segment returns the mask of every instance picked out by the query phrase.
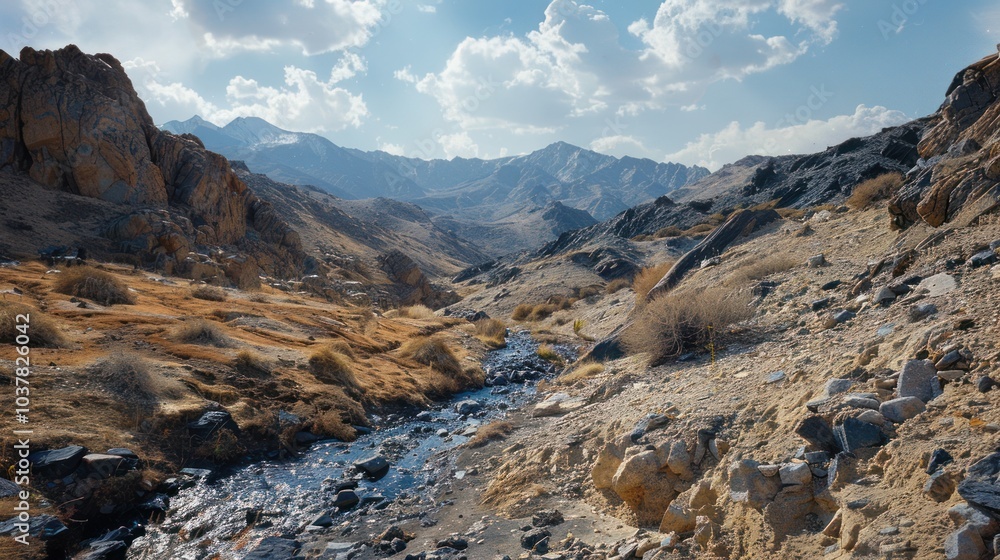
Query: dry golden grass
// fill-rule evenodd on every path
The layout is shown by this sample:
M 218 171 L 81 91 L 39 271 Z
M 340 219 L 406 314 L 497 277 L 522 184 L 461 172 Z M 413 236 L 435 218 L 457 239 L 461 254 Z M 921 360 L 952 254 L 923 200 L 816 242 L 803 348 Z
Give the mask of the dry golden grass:
M 435 312 L 426 306 L 418 304 L 418 305 L 403 307 L 396 310 L 392 310 L 386 313 L 386 317 L 393 318 L 405 318 L 421 320 L 430 320 L 436 318 Z
M 667 226 L 659 230 L 654 234 L 654 238 L 659 239 L 674 237 L 678 237 L 684 235 L 684 231 L 676 226 Z
M 797 220 L 801 220 L 805 215 L 805 210 L 801 209 L 791 208 L 777 208 L 776 211 L 782 219 Z
M 106 307 L 115 304 L 135 304 L 135 298 L 129 291 L 127 286 L 113 275 L 89 266 L 82 266 L 65 270 L 58 275 L 54 287 L 55 291 L 63 294 L 90 299 Z
M 330 347 L 324 347 L 309 357 L 309 367 L 314 376 L 321 382 L 340 386 L 350 393 L 358 390 L 358 383 L 353 371 L 350 358 Z
M 106 358 L 94 364 L 92 370 L 93 374 L 108 391 L 112 395 L 119 400 L 132 415 L 150 416 L 158 410 L 162 402 L 177 398 L 182 394 L 181 384 L 166 378 L 154 370 L 153 364 L 135 352 L 124 351 L 113 353 Z
M 488 346 L 494 348 L 501 348 L 506 346 L 506 326 L 501 320 L 489 318 L 475 322 L 475 334 L 476 338 Z
M 66 339 L 52 318 L 48 315 L 32 307 L 19 303 L 4 301 L 0 301 L 0 342 L 14 344 L 19 335 L 27 334 L 30 347 L 63 347 L 67 345 Z M 25 315 L 28 319 L 27 323 L 18 320 L 18 315 Z M 19 325 L 27 325 L 26 329 L 18 329 Z
M 605 366 L 600 363 L 588 361 L 584 361 L 576 364 L 568 371 L 556 379 L 556 383 L 560 385 L 573 385 L 577 383 L 591 378 L 604 372 Z
M 630 288 L 632 285 L 632 280 L 628 278 L 618 278 L 608 283 L 605 289 L 605 294 L 613 294 L 624 289 Z
M 195 288 L 191 293 L 192 297 L 208 301 L 221 302 L 225 301 L 227 298 L 226 292 L 221 288 L 214 286 L 205 285 Z
M 514 426 L 511 422 L 505 421 L 495 421 L 478 428 L 475 435 L 467 442 L 468 446 L 475 448 L 482 447 L 493 441 L 502 441 L 514 431 Z
M 330 343 L 328 346 L 331 350 L 351 359 L 351 360 L 355 360 L 357 357 L 353 349 L 347 341 L 343 340 L 337 340 Z
M 727 280 L 727 284 L 734 285 L 741 285 L 746 283 L 760 280 L 772 275 L 790 270 L 799 264 L 799 260 L 789 255 L 771 255 L 748 265 L 741 267 L 732 274 Z
M 649 292 L 663 277 L 673 266 L 676 261 L 667 261 L 648 267 L 643 268 L 634 278 L 632 284 L 637 300 L 644 299 Z
M 558 353 L 554 347 L 548 344 L 541 344 L 537 350 L 537 355 L 544 360 L 554 363 L 560 364 L 564 363 L 564 358 Z
M 870 207 L 873 202 L 890 198 L 901 188 L 904 182 L 904 177 L 898 173 L 887 173 L 862 182 L 857 185 L 852 192 L 851 196 L 847 199 L 846 203 L 849 208 L 856 210 L 862 210 Z
M 440 337 L 417 337 L 406 342 L 400 349 L 400 355 L 419 363 L 430 367 L 434 370 L 447 375 L 461 375 L 461 366 L 454 352 L 449 346 L 446 340 Z
M 195 451 L 195 456 L 208 459 L 218 464 L 225 464 L 233 462 L 243 457 L 247 451 L 246 447 L 242 444 L 237 436 L 227 429 L 222 429 L 217 432 L 215 436 L 198 447 Z
M 223 328 L 213 323 L 203 319 L 188 320 L 173 333 L 173 339 L 177 342 L 188 344 L 207 345 L 223 348 L 227 348 L 235 346 L 235 341 L 225 333 Z
M 248 376 L 262 376 L 269 375 L 272 370 L 272 364 L 263 356 L 257 353 L 246 350 L 241 350 L 237 355 L 234 361 L 234 367 L 240 374 Z
M 705 349 L 710 342 L 723 336 L 729 326 L 752 317 L 752 311 L 749 305 L 752 299 L 748 291 L 735 291 L 722 288 L 710 288 L 702 290 L 692 290 L 671 293 L 654 299 L 645 306 L 629 329 L 624 333 L 623 343 L 631 353 L 649 353 L 651 365 L 658 365 L 685 352 Z

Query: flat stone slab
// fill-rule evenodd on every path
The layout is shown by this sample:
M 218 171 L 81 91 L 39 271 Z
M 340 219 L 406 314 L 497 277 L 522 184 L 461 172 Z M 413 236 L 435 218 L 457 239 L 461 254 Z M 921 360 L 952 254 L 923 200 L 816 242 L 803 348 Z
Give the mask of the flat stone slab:
M 941 273 L 924 279 L 918 286 L 916 290 L 926 289 L 928 297 L 937 297 L 952 292 L 958 288 L 958 282 L 954 277 L 946 273 Z

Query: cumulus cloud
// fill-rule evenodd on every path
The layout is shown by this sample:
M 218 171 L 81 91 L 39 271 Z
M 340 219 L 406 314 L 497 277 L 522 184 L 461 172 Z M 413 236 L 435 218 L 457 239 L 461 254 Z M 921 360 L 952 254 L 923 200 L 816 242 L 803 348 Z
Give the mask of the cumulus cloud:
M 716 133 L 702 135 L 678 151 L 664 156 L 665 161 L 673 161 L 690 165 L 699 165 L 714 171 L 723 165 L 737 160 L 747 155 L 784 155 L 816 152 L 844 141 L 851 137 L 871 135 L 886 127 L 897 126 L 910 120 L 904 113 L 879 106 L 870 107 L 859 105 L 853 114 L 836 116 L 826 120 L 813 120 L 788 126 L 770 127 L 761 121 L 745 128 L 735 121 Z
M 466 132 L 458 132 L 460 133 L 447 134 L 441 135 L 438 139 L 439 144 L 445 155 L 449 159 L 456 157 L 472 158 L 479 156 L 479 147 Z
M 589 148 L 594 151 L 618 157 L 628 156 L 637 157 L 648 157 L 653 156 L 651 152 L 640 140 L 628 135 L 614 135 L 610 136 L 603 136 L 594 140 L 590 143 Z
M 284 67 L 284 87 L 273 87 L 260 84 L 256 80 L 238 76 L 231 79 L 226 88 L 227 107 L 220 107 L 206 100 L 196 92 L 180 83 L 163 83 L 154 74 L 148 75 L 138 88 L 149 105 L 159 105 L 167 114 L 197 114 L 218 125 L 224 125 L 238 117 L 260 117 L 280 127 L 295 131 L 316 132 L 330 132 L 360 126 L 369 113 L 363 98 L 337 85 L 342 80 L 350 77 L 364 65 L 360 58 L 347 55 L 333 68 L 329 79 L 323 80 L 314 72 L 293 66 Z M 132 67 L 150 69 L 149 62 L 129 61 Z
M 441 71 L 417 77 L 407 68 L 395 73 L 398 80 L 414 83 L 417 90 L 433 97 L 441 107 L 443 116 L 464 130 L 513 129 L 528 133 L 550 132 L 564 127 L 569 119 L 631 115 L 668 106 L 694 106 L 707 87 L 718 81 L 746 77 L 796 60 L 816 44 L 826 44 L 836 35 L 836 14 L 842 5 L 829 0 L 663 0 L 652 22 L 642 19 L 631 23 L 627 30 L 639 41 L 641 49 L 624 48 L 617 26 L 602 10 L 572 0 L 552 0 L 538 28 L 523 36 L 503 35 L 465 38 L 453 51 Z M 761 34 L 756 23 L 764 16 L 779 21 L 782 33 Z
M 258 0 L 218 0 L 211 2 L 196 0 L 172 0 L 171 15 L 186 22 L 205 48 L 216 56 L 223 57 L 246 51 L 267 51 L 286 46 L 300 49 L 304 54 L 312 55 L 358 47 L 365 45 L 380 24 L 385 0 L 303 0 L 290 3 Z

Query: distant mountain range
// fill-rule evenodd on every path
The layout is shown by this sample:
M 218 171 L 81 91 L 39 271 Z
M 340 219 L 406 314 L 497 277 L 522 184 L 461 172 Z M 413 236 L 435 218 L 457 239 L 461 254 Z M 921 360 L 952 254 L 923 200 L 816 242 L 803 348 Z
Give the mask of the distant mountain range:
M 707 169 L 645 159 L 612 157 L 560 142 L 526 155 L 487 160 L 479 159 L 425 160 L 397 156 L 381 151 L 368 152 L 343 148 L 319 135 L 286 131 L 256 117 L 238 118 L 222 128 L 196 116 L 186 121 L 168 121 L 160 128 L 178 134 L 194 134 L 206 147 L 232 160 L 243 160 L 255 173 L 262 173 L 279 182 L 314 186 L 343 199 L 390 198 L 415 203 L 430 212 L 436 221 L 486 247 L 503 238 L 502 248 L 509 251 L 530 248 L 567 230 L 562 227 L 581 227 L 593 222 L 578 213 L 570 215 L 567 210 L 582 210 L 597 220 L 605 220 L 637 204 L 650 201 L 709 175 Z M 535 233 L 522 235 L 526 222 L 536 226 L 541 218 L 544 239 Z

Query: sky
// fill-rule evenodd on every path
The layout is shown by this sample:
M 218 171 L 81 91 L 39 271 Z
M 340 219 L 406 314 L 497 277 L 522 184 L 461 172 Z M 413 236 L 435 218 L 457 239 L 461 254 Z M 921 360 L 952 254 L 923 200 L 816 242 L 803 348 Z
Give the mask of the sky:
M 996 50 L 1000 39 L 1000 5 L 994 0 L 636 0 L 626 1 L 514 0 L 11 0 L 0 5 L 0 48 L 15 55 L 23 47 L 54 49 L 72 43 L 89 53 L 108 52 L 121 61 L 156 123 L 200 116 L 222 127 L 236 117 L 259 116 L 287 130 L 319 133 L 341 146 L 423 158 L 494 157 L 527 153 L 559 140 L 604 153 L 717 168 L 751 154 L 775 155 L 816 152 L 854 136 L 866 135 L 935 112 L 956 72 Z

